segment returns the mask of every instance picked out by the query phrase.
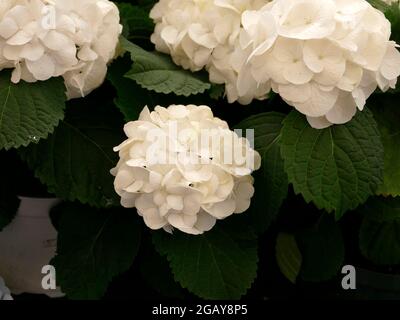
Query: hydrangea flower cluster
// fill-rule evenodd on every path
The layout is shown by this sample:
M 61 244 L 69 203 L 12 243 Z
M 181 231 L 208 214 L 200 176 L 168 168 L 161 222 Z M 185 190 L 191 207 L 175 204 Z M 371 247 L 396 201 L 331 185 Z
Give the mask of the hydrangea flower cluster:
M 240 137 L 236 132 L 230 130 L 227 123 L 213 116 L 212 110 L 208 106 L 180 105 L 172 105 L 168 108 L 158 107 L 152 112 L 145 106 L 138 120 L 127 124 L 124 129 L 128 139 L 114 150 L 119 153 L 120 159 L 119 163 L 111 172 L 115 177 L 115 190 L 121 198 L 121 205 L 127 208 L 136 208 L 139 215 L 143 217 L 145 224 L 152 229 L 163 229 L 171 233 L 174 227 L 186 233 L 197 235 L 210 230 L 218 219 L 224 219 L 235 213 L 242 213 L 248 209 L 254 192 L 252 172 L 260 167 L 260 155 L 252 149 L 248 139 Z
M 165 53 L 170 54 L 175 63 L 193 71 L 198 71 L 210 64 L 212 53 L 217 47 L 224 46 L 231 46 L 235 44 L 240 33 L 241 21 L 241 15 L 244 10 L 254 9 L 255 10 L 260 8 L 267 2 L 264 0 L 190 0 L 186 1 L 176 0 L 160 0 L 151 11 L 150 16 L 156 23 L 155 31 L 150 40 L 155 44 L 158 51 Z
M 400 55 L 394 42 L 390 41 L 391 29 L 390 23 L 380 11 L 374 8 L 365 0 L 303 0 L 245 1 L 191 0 L 187 1 L 161 0 L 154 8 L 151 15 L 157 25 L 152 39 L 158 50 L 171 54 L 175 62 L 194 71 L 206 67 L 210 75 L 210 81 L 225 85 L 228 102 L 238 101 L 243 104 L 248 104 L 254 99 L 266 99 L 271 90 L 277 93 L 288 103 L 307 116 L 309 123 L 316 128 L 324 128 L 334 124 L 342 124 L 351 120 L 358 110 L 363 110 L 367 99 L 378 87 L 384 91 L 395 87 L 400 71 Z M 207 12 L 212 12 L 219 17 L 209 22 Z
M 107 0 L 2 0 L 0 6 L 0 70 L 6 68 L 13 68 L 12 77 L 12 82 L 17 83 L 21 80 L 32 82 L 48 80 L 52 77 L 64 76 L 68 98 L 82 97 L 103 83 L 107 70 L 107 64 L 114 56 L 119 36 L 122 30 L 119 20 L 119 11 L 115 4 Z

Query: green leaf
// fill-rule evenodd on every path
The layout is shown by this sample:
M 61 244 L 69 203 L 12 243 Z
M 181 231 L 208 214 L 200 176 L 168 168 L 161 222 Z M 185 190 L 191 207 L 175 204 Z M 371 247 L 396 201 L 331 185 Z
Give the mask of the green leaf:
M 359 300 L 368 301 L 374 300 L 375 301 L 386 301 L 390 300 L 394 301 L 399 300 L 400 296 L 399 287 L 400 289 L 400 276 L 396 274 L 385 273 L 371 270 L 371 268 L 365 269 L 358 267 L 356 276 L 357 284 L 357 290 L 350 290 L 351 298 Z
M 220 84 L 212 84 L 210 89 L 209 94 L 212 99 L 217 100 L 222 97 L 225 93 L 225 86 Z
M 300 275 L 303 280 L 313 282 L 319 282 L 329 280 L 338 274 L 343 264 L 344 258 L 344 244 L 342 234 L 338 224 L 334 220 L 331 216 L 324 214 L 318 222 L 316 226 L 299 233 L 296 237 L 297 242 L 303 257 Z
M 153 241 L 157 250 L 163 255 L 166 255 L 175 278 L 182 286 L 198 296 L 205 299 L 239 299 L 250 287 L 256 276 L 258 259 L 257 254 L 257 244 L 256 240 L 247 240 L 240 237 L 236 237 L 234 232 L 231 233 L 219 226 L 215 226 L 211 231 L 199 236 L 192 236 L 177 232 L 171 235 L 164 232 L 155 232 L 153 235 Z
M 384 11 L 386 18 L 390 21 L 392 30 L 391 39 L 399 43 L 400 39 L 400 6 L 398 2 L 394 3 L 392 3 L 388 9 Z
M 134 81 L 125 77 L 124 76 L 130 67 L 131 58 L 127 55 L 122 58 L 115 60 L 109 68 L 107 78 L 115 88 L 117 93 L 117 98 L 115 98 L 114 102 L 124 116 L 126 122 L 137 120 L 144 107 L 147 106 L 152 110 L 155 106 L 159 105 L 167 107 L 172 104 L 187 104 L 191 103 L 196 104 L 203 104 L 205 97 L 193 96 L 189 98 L 183 97 L 178 97 L 173 94 L 165 95 L 146 90 L 140 86 Z
M 11 83 L 11 76 L 9 71 L 2 71 L 0 74 L 0 149 L 8 149 L 26 146 L 32 142 L 37 143 L 39 140 L 47 137 L 64 117 L 65 99 L 66 99 L 64 81 L 60 78 L 53 78 L 45 82 L 27 83 L 22 81 L 18 84 Z
M 277 112 L 269 112 L 256 115 L 246 119 L 238 125 L 238 128 L 245 129 L 254 129 L 254 147 L 260 154 L 262 158 L 262 168 L 253 174 L 255 178 L 255 188 L 256 192 L 249 212 L 254 222 L 254 227 L 261 233 L 265 231 L 276 217 L 283 202 L 287 196 L 288 188 L 288 179 L 284 170 L 283 161 L 280 152 L 280 137 L 282 126 L 282 122 L 285 118 L 285 115 Z
M 140 230 L 137 217 L 134 211 L 128 211 L 117 209 L 102 211 L 78 204 L 64 203 L 54 209 L 61 212 L 58 228 L 57 254 L 50 263 L 55 266 L 57 273 L 57 282 L 70 299 L 97 299 L 102 297 L 111 281 L 115 276 L 128 270 L 132 264 L 138 251 L 140 240 Z
M 377 9 L 382 11 L 383 12 L 384 12 L 390 8 L 390 5 L 381 0 L 368 0 L 369 3 Z
M 322 130 L 317 130 L 310 127 L 305 117 L 296 111 L 291 112 L 285 121 L 282 131 L 282 154 L 285 164 L 285 169 L 296 193 L 301 194 L 307 202 L 312 202 L 320 209 L 324 209 L 330 212 L 336 211 L 336 217 L 339 218 L 347 211 L 355 208 L 366 201 L 370 195 L 374 194 L 376 190 L 383 180 L 383 173 L 384 159 L 382 143 L 377 125 L 370 111 L 365 110 L 356 115 L 352 121 L 344 125 L 338 125 Z
M 135 36 L 142 34 L 151 34 L 154 30 L 154 25 L 153 21 L 149 18 L 149 12 L 144 8 L 139 6 L 135 6 L 129 3 L 119 3 L 118 6 L 122 23 L 124 27 L 124 33 L 127 37 L 131 34 Z
M 135 81 L 144 88 L 160 93 L 168 94 L 173 92 L 177 95 L 187 96 L 202 93 L 211 88 L 210 84 L 207 80 L 204 74 L 198 73 L 194 73 L 181 69 L 172 62 L 170 58 L 166 55 L 154 52 L 149 52 L 123 38 L 120 41 L 123 48 L 131 54 L 132 61 L 134 61 L 131 71 L 126 74 L 126 77 Z
M 297 244 L 295 236 L 285 233 L 280 233 L 277 238 L 276 249 L 276 257 L 278 265 L 283 275 L 291 282 L 295 285 L 298 275 L 299 275 L 302 262 L 302 256 Z
M 113 187 L 113 178 L 109 171 L 117 164 L 118 154 L 113 152 L 113 147 L 118 145 L 123 141 L 122 124 L 119 120 L 113 118 L 112 108 L 106 104 L 103 109 L 98 103 L 94 95 L 78 102 L 82 104 L 72 106 L 66 118 L 49 138 L 36 145 L 32 145 L 25 149 L 20 150 L 20 154 L 43 184 L 47 186 L 50 193 L 54 193 L 57 197 L 71 201 L 77 200 L 98 207 L 108 207 L 120 203 Z
M 154 99 L 149 91 L 140 87 L 138 84 L 131 80 L 124 77 L 124 74 L 128 71 L 130 59 L 121 58 L 117 60 L 109 67 L 107 77 L 116 89 L 117 93 L 117 97 L 114 102 L 124 116 L 127 122 L 137 120 L 141 112 L 145 106 L 154 106 Z
M 161 257 L 153 248 L 145 248 L 144 252 L 144 256 L 141 260 L 140 270 L 142 278 L 155 290 L 159 293 L 165 297 L 173 298 L 178 299 L 183 299 L 185 292 L 174 279 L 170 268 L 168 262 L 165 257 Z
M 386 96 L 378 97 L 379 101 L 374 101 L 372 109 L 380 131 L 384 148 L 384 180 L 382 185 L 378 188 L 377 193 L 379 195 L 383 195 L 400 196 L 400 146 L 399 142 L 400 134 L 400 129 L 399 125 L 400 119 L 400 111 L 397 104 L 397 96 Z
M 371 199 L 359 210 L 364 213 L 364 217 L 360 231 L 359 238 L 359 243 L 362 254 L 368 259 L 379 265 L 400 265 L 400 198 L 380 198 L 376 197 Z

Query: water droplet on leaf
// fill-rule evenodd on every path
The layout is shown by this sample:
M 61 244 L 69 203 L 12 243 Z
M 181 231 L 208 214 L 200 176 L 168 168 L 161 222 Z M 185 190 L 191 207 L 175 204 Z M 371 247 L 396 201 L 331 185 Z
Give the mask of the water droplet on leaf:
M 40 138 L 34 135 L 29 135 L 28 138 L 29 140 L 35 143 L 38 143 L 40 139 L 38 139 Z

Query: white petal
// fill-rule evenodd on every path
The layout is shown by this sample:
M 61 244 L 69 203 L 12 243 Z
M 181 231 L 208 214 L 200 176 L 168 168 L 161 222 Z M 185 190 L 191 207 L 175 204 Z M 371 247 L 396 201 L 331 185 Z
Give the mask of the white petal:
M 22 28 L 26 25 L 31 21 L 32 21 L 32 15 L 31 15 L 27 6 L 20 5 L 16 5 L 6 14 L 13 19 L 17 24 L 20 28 Z
M 53 76 L 54 76 L 55 70 L 55 64 L 53 59 L 49 55 L 45 54 L 39 59 L 35 61 L 32 61 L 26 60 L 26 65 L 28 69 L 33 75 L 37 80 L 43 81 L 47 80 Z
M 327 120 L 325 116 L 319 117 L 311 117 L 307 116 L 307 119 L 309 123 L 311 126 L 312 127 L 316 129 L 324 129 L 329 127 L 332 126 L 332 123 L 331 123 Z
M 195 223 L 194 228 L 200 231 L 200 233 L 206 232 L 209 231 L 215 226 L 216 222 L 216 218 L 213 217 L 207 213 L 203 211 L 201 211 L 198 215 L 196 225 Z
M 210 205 L 203 205 L 202 208 L 207 212 L 214 217 L 218 219 L 224 219 L 229 216 L 232 215 L 235 210 L 236 206 L 235 200 L 233 199 L 227 199 L 227 200 Z
M 319 73 L 314 76 L 313 80 L 322 85 L 327 86 L 336 86 L 342 78 L 345 71 L 346 65 L 344 60 L 338 63 L 329 63 L 325 65 L 323 71 Z
M 345 72 L 343 76 L 337 85 L 338 88 L 342 90 L 350 92 L 354 90 L 360 83 L 362 79 L 363 75 L 363 69 L 359 66 L 355 64 L 351 63 L 347 63 L 346 66 Z
M 177 40 L 178 36 L 178 30 L 175 28 L 171 26 L 167 26 L 162 30 L 161 35 L 162 39 L 168 44 L 174 45 Z
M 137 195 L 133 194 L 125 193 L 121 195 L 121 205 L 125 208 L 133 208 L 135 207 L 135 203 L 136 201 Z
M 14 46 L 8 45 L 6 44 L 3 49 L 3 54 L 6 59 L 11 60 L 17 61 L 20 60 L 20 55 L 23 48 L 23 46 Z
M 75 24 L 73 19 L 67 15 L 63 14 L 56 20 L 57 24 L 57 30 L 59 30 L 63 32 L 69 32 L 73 34 L 73 32 L 74 34 L 76 29 Z
M 32 34 L 28 33 L 23 30 L 21 30 L 19 31 L 6 41 L 7 44 L 12 46 L 16 46 L 23 45 L 27 43 L 33 39 Z
M 168 195 L 166 199 L 168 204 L 172 209 L 180 211 L 182 210 L 184 206 L 183 201 L 183 197 L 178 195 Z
M 68 37 L 61 33 L 54 30 L 52 30 L 48 32 L 46 36 L 43 40 L 43 44 L 50 49 L 56 51 L 62 50 L 63 49 L 71 44 L 71 39 L 68 38 Z
M 134 180 L 134 175 L 133 175 L 131 170 L 118 170 L 114 183 L 114 184 L 117 189 L 121 190 L 131 185 Z
M 192 194 L 194 195 L 186 196 L 184 199 L 184 208 L 183 212 L 187 215 L 194 215 L 198 213 L 200 209 L 200 204 L 201 196 L 198 194 Z
M 311 96 L 311 85 L 309 84 L 306 84 L 302 85 L 281 85 L 278 87 L 279 91 L 279 93 L 282 97 L 284 99 L 288 101 L 296 102 L 305 102 L 309 100 Z
M 13 19 L 5 17 L 0 23 L 0 36 L 6 39 L 7 39 L 14 35 L 19 29 L 18 25 L 17 25 Z
M 203 46 L 209 49 L 214 48 L 218 43 L 213 35 L 200 24 L 192 24 L 189 28 L 188 33 L 191 39 L 198 44 Z
M 311 92 L 310 99 L 302 103 L 298 102 L 294 103 L 295 108 L 302 113 L 308 116 L 313 117 L 319 117 L 324 115 L 331 110 L 334 106 L 338 98 L 339 92 L 336 88 L 330 91 L 323 91 L 319 86 L 315 84 L 311 86 Z
M 155 208 L 150 208 L 146 210 L 142 212 L 141 212 L 145 223 L 149 228 L 153 230 L 157 230 L 163 228 L 167 223 L 166 219 L 160 216 L 159 211 Z
M 187 227 L 192 228 L 193 228 L 195 224 L 197 221 L 197 216 L 195 215 L 187 215 L 183 214 L 182 216 L 183 222 Z
M 297 61 L 299 62 L 293 63 L 291 64 L 284 69 L 284 73 L 283 74 L 284 78 L 289 82 L 294 84 L 299 85 L 307 83 L 311 80 L 314 74 L 313 73 L 302 61 Z
M 21 78 L 21 67 L 19 63 L 17 64 L 16 64 L 15 68 L 12 73 L 11 80 L 12 82 L 16 84 L 20 82 Z
M 357 107 L 354 99 L 351 94 L 341 93 L 335 105 L 326 115 L 326 119 L 330 122 L 336 124 L 343 124 L 349 122 L 353 118 L 357 111 Z
M 43 46 L 37 41 L 26 44 L 23 48 L 20 54 L 21 58 L 23 58 L 32 61 L 36 61 L 40 59 L 43 55 L 45 51 Z
M 400 53 L 394 46 L 390 45 L 385 56 L 382 64 L 380 70 L 381 73 L 386 79 L 391 80 L 396 79 L 400 74 Z
M 196 235 L 201 233 L 192 226 L 190 226 L 191 223 L 188 225 L 184 222 L 192 222 L 185 220 L 187 221 L 184 220 L 183 215 L 177 213 L 173 213 L 168 215 L 168 222 L 175 228 L 176 228 L 181 231 L 186 233 Z
M 96 60 L 98 56 L 96 52 L 92 50 L 89 46 L 85 46 L 81 48 L 78 53 L 78 58 L 84 61 L 91 61 Z
M 304 0 L 296 2 L 289 8 L 289 12 L 285 16 L 279 29 L 279 34 L 285 37 L 300 39 L 320 39 L 326 37 L 334 31 L 336 23 L 334 19 L 335 9 L 334 1 L 328 0 L 320 1 L 318 0 Z

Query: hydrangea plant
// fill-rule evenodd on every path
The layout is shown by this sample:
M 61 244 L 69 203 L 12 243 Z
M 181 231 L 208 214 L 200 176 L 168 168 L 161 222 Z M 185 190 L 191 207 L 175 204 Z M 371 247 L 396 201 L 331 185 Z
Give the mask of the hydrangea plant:
M 118 286 L 117 275 L 130 280 L 128 286 L 140 292 L 153 290 L 163 297 L 185 298 L 195 296 L 206 299 L 228 299 L 276 297 L 282 285 L 291 292 L 297 288 L 314 288 L 339 287 L 341 269 L 346 264 L 392 274 L 400 264 L 399 220 L 400 216 L 400 152 L 397 146 L 399 112 L 396 105 L 399 94 L 396 82 L 400 74 L 400 7 L 398 1 L 361 0 L 138 0 L 129 2 L 102 0 L 1 0 L 0 8 L 0 230 L 11 222 L 18 208 L 20 195 L 59 197 L 63 202 L 52 210 L 51 218 L 58 231 L 57 255 L 49 262 L 57 269 L 57 283 L 70 299 L 98 299 L 112 294 L 111 283 Z

